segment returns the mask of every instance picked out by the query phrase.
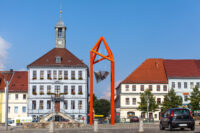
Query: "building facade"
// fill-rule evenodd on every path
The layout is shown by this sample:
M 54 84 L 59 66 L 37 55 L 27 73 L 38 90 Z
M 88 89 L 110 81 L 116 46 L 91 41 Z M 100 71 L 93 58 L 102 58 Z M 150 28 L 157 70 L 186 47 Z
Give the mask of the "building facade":
M 169 87 L 170 87 L 169 89 L 173 88 L 175 91 L 177 95 L 181 97 L 183 102 L 183 106 L 189 107 L 187 106 L 190 102 L 188 99 L 195 86 L 199 88 L 200 88 L 200 60 L 193 60 L 195 59 L 188 60 L 182 59 L 184 60 L 171 60 L 167 59 L 169 60 L 164 60 L 164 62 L 167 78 L 168 76 Z
M 146 118 L 147 118 L 147 114 L 138 110 L 137 109 L 139 105 L 140 99 L 140 93 L 143 93 L 146 89 L 150 89 L 150 90 L 155 97 L 156 102 L 161 104 L 164 100 L 164 95 L 168 93 L 168 83 L 163 64 L 163 60 L 161 59 L 148 59 L 144 62 L 134 71 L 123 81 L 121 83 L 117 88 L 116 91 L 117 96 L 115 102 L 116 113 L 116 117 L 117 121 L 124 122 L 129 122 L 130 118 L 130 117 L 135 116 Z M 159 110 L 155 112 L 149 112 L 149 118 L 154 118 L 154 120 L 159 120 L 160 116 L 160 107 Z
M 118 121 L 124 121 L 134 115 L 139 117 L 144 116 L 143 112 L 138 111 L 137 109 L 139 105 L 138 102 L 140 102 L 140 93 L 143 93 L 145 89 L 150 89 L 153 95 L 155 96 L 157 103 L 161 103 L 164 101 L 164 97 L 168 92 L 169 90 L 173 88 L 176 94 L 182 98 L 184 108 L 185 107 L 189 107 L 190 100 L 188 99 L 194 87 L 200 88 L 200 60 L 196 60 L 192 59 L 188 60 L 182 59 L 184 60 L 161 59 L 148 59 L 144 62 L 132 73 L 123 81 L 121 83 L 116 89 L 117 93 L 116 104 L 116 114 Z M 155 121 L 160 119 L 160 110 L 156 112 L 150 112 L 149 117 L 153 117 Z
M 56 43 L 54 48 L 44 55 L 29 65 L 28 66 L 28 71 L 29 75 L 28 77 L 29 81 L 29 85 L 28 94 L 29 94 L 28 101 L 28 115 L 33 117 L 33 119 L 39 119 L 53 112 L 60 112 L 78 121 L 86 123 L 87 122 L 88 104 L 87 105 L 88 97 L 88 67 L 79 59 L 69 51 L 65 47 L 65 42 L 66 37 L 65 36 L 66 28 L 63 21 L 60 19 L 56 25 L 55 30 L 56 28 Z M 59 116 L 55 116 L 55 121 L 60 121 L 63 119 Z
M 5 121 L 5 84 L 4 79 L 8 80 L 12 80 L 10 82 L 9 88 L 8 105 L 8 118 L 9 120 L 14 119 L 18 117 L 27 117 L 27 106 L 28 100 L 27 102 L 28 84 L 28 72 L 24 71 L 15 71 L 11 73 L 6 71 L 7 72 L 3 71 L 4 72 L 0 72 L 1 73 L 0 80 L 0 123 L 4 123 Z M 13 77 L 11 76 L 13 73 Z

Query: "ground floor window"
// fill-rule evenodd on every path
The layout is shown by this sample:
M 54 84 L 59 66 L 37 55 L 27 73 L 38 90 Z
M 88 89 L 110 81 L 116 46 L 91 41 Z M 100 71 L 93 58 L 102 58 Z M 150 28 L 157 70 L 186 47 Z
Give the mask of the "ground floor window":
M 145 112 L 141 112 L 141 118 L 145 118 Z
M 153 117 L 153 113 L 149 113 L 149 118 L 152 119 Z
M 26 107 L 24 105 L 22 108 L 22 112 L 25 113 L 26 113 Z
M 157 118 L 157 114 L 155 114 L 155 118 Z

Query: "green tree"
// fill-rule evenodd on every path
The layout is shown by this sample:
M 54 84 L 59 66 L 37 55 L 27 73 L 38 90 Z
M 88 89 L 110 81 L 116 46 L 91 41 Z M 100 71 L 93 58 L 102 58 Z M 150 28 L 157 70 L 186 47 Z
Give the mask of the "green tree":
M 158 111 L 156 110 L 160 107 L 159 106 L 156 102 L 155 98 L 149 89 L 146 89 L 144 93 L 140 93 L 140 98 L 141 102 L 139 102 L 139 105 L 137 109 L 141 111 L 146 113 L 147 111 L 147 100 L 149 97 L 149 112 L 153 112 Z
M 193 88 L 193 92 L 192 90 L 190 97 L 188 98 L 190 101 L 191 110 L 193 111 L 196 110 L 200 110 L 200 105 L 199 107 L 200 99 L 200 92 L 198 88 L 199 87 L 197 87 Z
M 97 115 L 104 115 L 104 117 L 107 117 L 109 115 L 110 109 L 110 102 L 108 100 L 104 99 L 98 99 L 100 100 L 96 100 L 94 103 L 94 107 L 93 105 L 96 116 Z
M 96 102 L 98 100 L 95 94 L 93 94 L 93 102 Z
M 166 112 L 169 108 L 175 108 L 181 106 L 182 106 L 182 98 L 179 96 L 177 96 L 173 88 L 168 92 L 169 93 L 165 95 L 164 98 L 164 103 L 163 101 L 161 110 L 162 112 Z

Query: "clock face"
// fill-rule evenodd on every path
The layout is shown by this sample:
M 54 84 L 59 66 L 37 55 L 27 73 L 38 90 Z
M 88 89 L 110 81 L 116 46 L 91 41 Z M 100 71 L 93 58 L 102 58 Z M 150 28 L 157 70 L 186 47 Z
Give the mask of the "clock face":
M 60 41 L 59 39 L 58 44 L 61 45 L 62 43 L 61 39 Z

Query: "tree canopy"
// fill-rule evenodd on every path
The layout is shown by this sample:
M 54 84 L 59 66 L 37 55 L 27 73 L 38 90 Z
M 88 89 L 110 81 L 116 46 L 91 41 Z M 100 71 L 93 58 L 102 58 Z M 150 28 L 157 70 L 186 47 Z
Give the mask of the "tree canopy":
M 190 100 L 190 104 L 189 104 L 192 111 L 196 110 L 200 110 L 200 104 L 199 106 L 200 100 L 200 92 L 198 88 L 199 87 L 197 87 L 193 88 L 193 92 L 192 90 L 190 97 L 188 99 Z
M 161 110 L 162 112 L 166 112 L 169 108 L 175 108 L 181 106 L 182 106 L 182 98 L 179 96 L 177 96 L 173 88 L 168 92 L 169 93 L 165 95 L 164 98 L 164 103 L 163 101 Z
M 107 117 L 109 115 L 110 109 L 110 102 L 108 100 L 104 99 L 96 99 L 98 100 L 94 101 L 94 106 L 93 104 L 94 110 L 96 115 L 104 115 L 104 117 Z
M 141 102 L 139 102 L 139 105 L 137 109 L 143 112 L 147 112 L 147 97 L 149 97 L 149 112 L 153 112 L 157 111 L 157 110 L 159 106 L 156 102 L 155 98 L 149 89 L 148 89 L 146 90 L 145 91 L 145 92 L 140 94 L 140 98 Z

